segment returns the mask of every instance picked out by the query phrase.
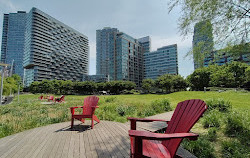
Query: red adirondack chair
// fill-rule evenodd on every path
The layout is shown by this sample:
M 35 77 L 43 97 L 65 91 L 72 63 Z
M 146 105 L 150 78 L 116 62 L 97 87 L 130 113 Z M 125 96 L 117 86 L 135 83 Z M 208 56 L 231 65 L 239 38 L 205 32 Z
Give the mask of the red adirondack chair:
M 43 95 L 41 95 L 41 96 L 37 98 L 40 100 L 44 99 L 43 98 Z
M 58 102 L 58 103 L 65 102 L 64 98 L 66 97 L 63 95 L 59 98 L 55 98 L 55 103 Z
M 193 126 L 199 119 L 205 111 L 207 107 L 204 101 L 197 99 L 192 100 L 188 100 L 178 103 L 178 104 L 170 121 L 155 119 L 132 118 L 128 118 L 131 123 L 131 130 L 129 130 L 129 134 L 131 141 L 131 158 L 152 157 L 162 157 L 166 158 L 181 157 L 175 154 L 183 138 L 187 138 L 191 140 L 197 140 L 199 134 L 189 133 L 190 130 Z M 136 122 L 138 121 L 144 122 L 161 121 L 166 122 L 168 125 L 166 129 L 165 134 L 155 133 L 144 131 L 136 131 Z
M 71 123 L 71 128 L 73 128 L 74 120 L 75 119 L 76 119 L 84 123 L 86 117 L 87 118 L 91 118 L 92 122 L 91 121 L 91 126 L 92 130 L 94 126 L 94 121 L 98 122 L 99 124 L 100 120 L 96 117 L 98 116 L 94 115 L 95 109 L 98 108 L 97 104 L 99 100 L 99 98 L 95 96 L 89 96 L 84 99 L 84 105 L 79 107 L 71 107 L 71 109 L 70 107 L 72 116 Z M 75 114 L 75 109 L 77 108 L 83 108 L 83 113 L 81 114 Z
M 48 101 L 54 101 L 54 96 L 49 96 L 48 99 Z

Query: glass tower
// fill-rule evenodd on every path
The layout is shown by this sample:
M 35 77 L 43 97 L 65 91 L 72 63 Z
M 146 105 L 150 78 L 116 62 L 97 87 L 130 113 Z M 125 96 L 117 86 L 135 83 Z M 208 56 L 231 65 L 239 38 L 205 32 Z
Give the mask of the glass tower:
M 175 44 L 173 45 L 165 46 L 157 49 L 157 51 L 148 52 L 144 53 L 145 72 L 145 78 L 156 79 L 160 76 L 166 74 L 178 74 L 178 63 L 177 48 L 177 44 Z
M 23 78 L 24 71 L 22 61 L 23 61 L 24 39 L 26 20 L 27 13 L 23 11 L 19 11 L 16 13 L 4 14 L 3 25 L 2 41 L 1 50 L 1 61 L 2 63 L 6 63 L 12 65 L 12 61 L 13 63 L 13 69 L 12 73 L 14 73 L 19 75 Z
M 97 30 L 96 33 L 96 74 L 99 75 L 103 75 L 108 76 L 109 74 L 109 57 L 114 53 L 115 35 L 120 31 L 116 28 L 115 28 L 106 27 L 101 30 Z
M 119 32 L 118 29 L 106 27 L 101 30 L 97 30 L 96 33 L 97 42 L 96 45 L 97 54 L 96 65 L 97 75 L 102 74 L 107 76 L 111 80 L 126 80 L 135 82 L 139 87 L 143 79 L 143 49 L 141 45 L 138 40 L 122 32 Z

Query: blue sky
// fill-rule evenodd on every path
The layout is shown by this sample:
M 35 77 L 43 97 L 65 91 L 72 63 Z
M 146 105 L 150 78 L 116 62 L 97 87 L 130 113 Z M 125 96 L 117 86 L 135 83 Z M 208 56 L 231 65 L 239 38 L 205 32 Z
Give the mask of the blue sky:
M 192 43 L 192 34 L 184 39 L 180 34 L 178 28 L 178 19 L 181 14 L 180 8 L 176 8 L 170 13 L 168 13 L 168 0 L 0 0 L 0 35 L 2 35 L 2 30 L 3 14 L 5 13 L 16 12 L 20 10 L 29 12 L 32 7 L 35 7 L 55 18 L 85 35 L 89 38 L 90 54 L 89 74 L 95 74 L 96 56 L 96 30 L 105 27 L 114 27 L 119 29 L 119 30 L 128 34 L 135 38 L 138 38 L 150 35 L 152 43 L 152 50 L 156 50 L 158 48 L 166 45 L 177 44 L 178 53 L 179 75 L 186 76 L 193 72 L 193 61 L 190 57 L 184 58 L 187 52 L 191 49 Z

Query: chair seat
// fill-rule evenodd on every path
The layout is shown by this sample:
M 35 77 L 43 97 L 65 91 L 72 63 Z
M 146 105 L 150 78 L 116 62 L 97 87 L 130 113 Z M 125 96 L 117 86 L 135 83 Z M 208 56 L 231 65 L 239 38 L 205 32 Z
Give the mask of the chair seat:
M 167 148 L 163 145 L 162 145 L 160 141 L 152 140 L 143 140 L 143 155 L 144 157 L 161 158 L 171 158 L 170 154 Z M 134 137 L 132 137 L 130 138 L 131 142 L 131 154 L 134 155 Z

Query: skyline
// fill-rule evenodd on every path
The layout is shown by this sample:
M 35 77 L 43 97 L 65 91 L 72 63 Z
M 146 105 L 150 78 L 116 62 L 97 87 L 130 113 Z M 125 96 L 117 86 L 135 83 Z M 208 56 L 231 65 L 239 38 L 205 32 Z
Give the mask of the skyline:
M 73 4 L 67 1 L 62 2 L 59 4 L 54 1 L 49 3 L 47 0 L 40 2 L 36 2 L 28 0 L 25 0 L 21 3 L 17 1 L 4 0 L 0 0 L 0 5 L 1 13 L 0 17 L 1 21 L 0 35 L 2 35 L 2 31 L 3 13 L 10 13 L 20 11 L 24 11 L 28 12 L 32 7 L 36 7 L 67 25 L 87 36 L 89 39 L 90 50 L 89 55 L 89 74 L 92 75 L 96 73 L 96 30 L 105 27 L 114 27 L 127 34 L 135 38 L 138 38 L 146 36 L 150 36 L 152 41 L 152 51 L 163 46 L 174 44 L 177 44 L 179 67 L 179 74 L 186 77 L 188 75 L 193 72 L 193 62 L 191 57 L 183 58 L 192 46 L 192 36 L 190 35 L 188 39 L 182 41 L 182 38 L 178 32 L 177 25 L 178 16 L 180 11 L 178 8 L 168 14 L 167 1 L 159 0 L 153 2 L 148 0 L 126 1 L 115 1 L 113 0 L 104 2 L 95 0 L 90 2 L 85 2 L 77 1 Z M 144 6 L 141 6 L 142 2 Z

